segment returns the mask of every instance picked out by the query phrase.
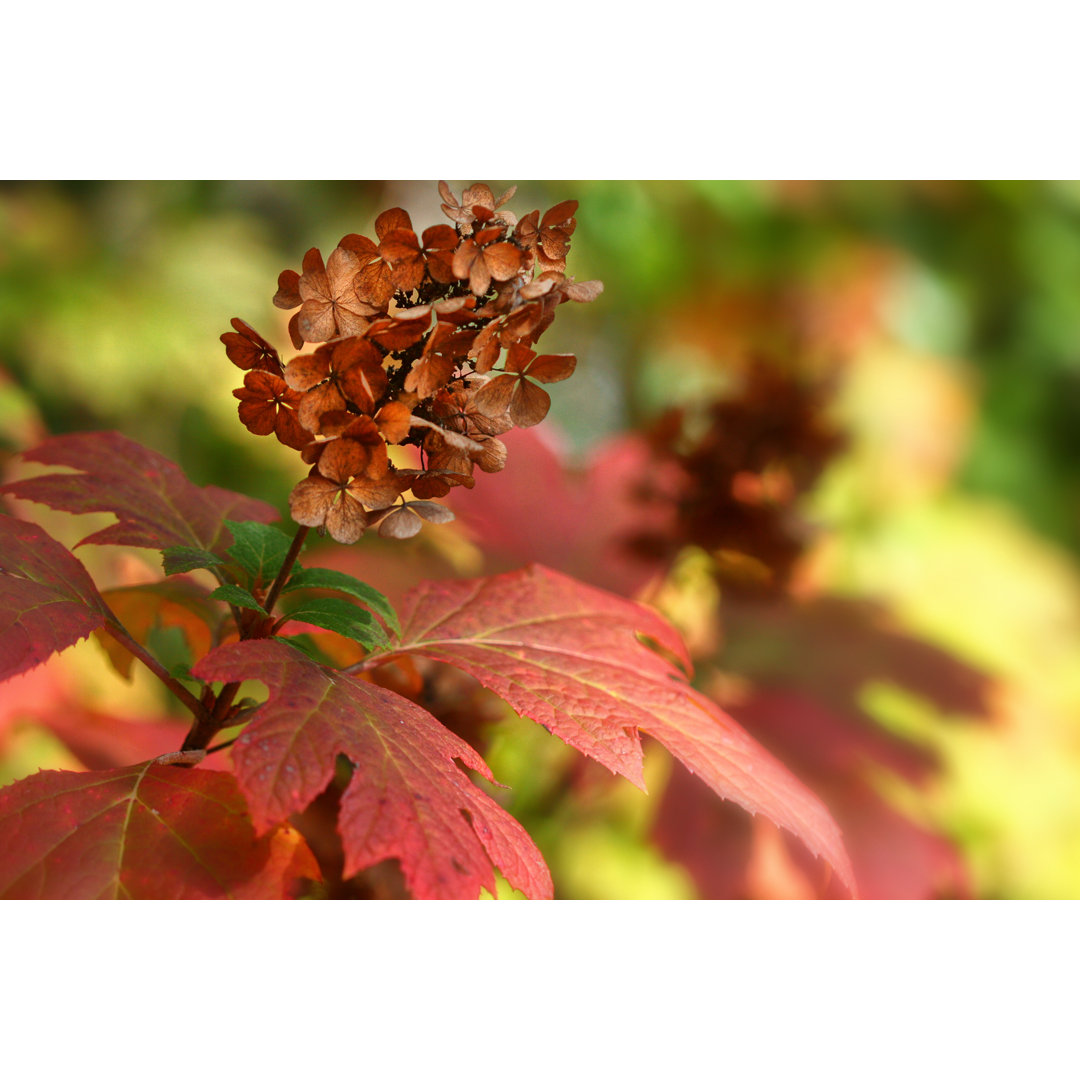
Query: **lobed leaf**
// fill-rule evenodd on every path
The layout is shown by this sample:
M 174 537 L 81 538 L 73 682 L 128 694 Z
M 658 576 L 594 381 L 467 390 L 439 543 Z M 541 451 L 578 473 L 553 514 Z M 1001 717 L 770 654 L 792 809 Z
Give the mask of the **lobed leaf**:
M 694 690 L 671 661 L 640 643 L 639 636 L 649 637 L 690 669 L 685 647 L 672 627 L 649 609 L 536 565 L 526 569 L 479 580 L 426 583 L 409 593 L 403 605 L 403 634 L 386 655 L 419 654 L 460 668 L 497 693 L 523 715 L 538 722 L 567 742 L 643 788 L 640 731 L 652 735 L 719 794 L 791 831 L 814 853 L 827 859 L 854 894 L 854 876 L 836 824 L 818 798 L 708 698 Z
M 77 642 L 105 624 L 109 610 L 86 570 L 76 557 L 38 526 L 0 514 L 0 681 L 26 671 Z
M 283 593 L 308 588 L 339 591 L 355 597 L 380 616 L 393 633 L 400 634 L 401 628 L 397 613 L 387 597 L 371 586 L 348 574 L 336 570 L 318 567 L 300 569 L 294 572 L 283 589 Z
M 234 766 L 258 830 L 263 830 L 306 808 L 332 779 L 337 755 L 344 754 L 356 769 L 343 798 L 339 823 L 345 854 L 346 877 L 386 859 L 398 859 L 408 886 L 415 898 L 470 899 L 483 887 L 494 893 L 493 865 L 498 866 L 510 884 L 532 897 L 551 898 L 552 885 L 544 860 L 524 829 L 466 776 L 455 760 L 491 779 L 491 773 L 481 756 L 416 704 L 386 689 L 316 664 L 279 640 L 237 642 L 218 648 L 196 666 L 198 678 L 227 681 L 258 679 L 268 686 L 270 694 L 232 748 Z
M 313 854 L 297 831 L 285 824 L 257 837 L 235 778 L 226 773 L 142 763 L 125 768 L 83 773 L 43 771 L 0 790 L 0 897 L 7 899 L 267 899 L 289 897 L 301 879 L 321 879 Z
M 280 515 L 269 504 L 215 486 L 199 487 L 191 482 L 177 465 L 155 452 L 112 431 L 58 435 L 21 455 L 27 461 L 76 469 L 75 473 L 51 474 L 0 485 L 0 492 L 47 505 L 54 509 L 72 513 L 109 512 L 118 516 L 118 522 L 84 538 L 80 543 L 117 544 L 163 549 L 178 547 L 202 549 L 222 555 L 232 542 L 226 523 L 226 519 L 271 522 Z

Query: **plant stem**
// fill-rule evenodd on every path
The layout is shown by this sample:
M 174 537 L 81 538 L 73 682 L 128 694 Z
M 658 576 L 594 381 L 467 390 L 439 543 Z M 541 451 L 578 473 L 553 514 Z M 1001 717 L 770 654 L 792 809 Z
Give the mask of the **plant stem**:
M 182 746 L 182 750 L 205 750 L 213 738 L 227 723 L 229 710 L 240 688 L 241 682 L 230 682 L 223 685 L 211 709 L 197 717 Z M 282 589 L 287 582 L 309 532 L 309 526 L 299 526 L 279 571 L 266 597 L 263 606 L 268 615 L 272 612 Z M 267 620 L 261 620 L 253 627 L 243 624 L 237 619 L 237 625 L 242 640 L 266 636 L 272 624 Z
M 309 530 L 309 526 L 300 526 L 285 557 L 282 566 L 269 591 L 263 605 L 267 613 L 271 614 L 282 589 L 287 582 L 305 541 Z
M 132 637 L 118 620 L 111 618 L 105 622 L 103 629 L 142 663 L 193 713 L 197 722 L 207 714 L 207 708 L 186 687 L 166 671 L 163 666 Z

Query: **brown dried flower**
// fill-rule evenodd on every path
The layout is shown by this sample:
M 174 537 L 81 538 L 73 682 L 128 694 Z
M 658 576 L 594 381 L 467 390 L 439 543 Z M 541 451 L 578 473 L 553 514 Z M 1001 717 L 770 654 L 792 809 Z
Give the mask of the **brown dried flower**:
M 279 276 L 274 305 L 295 312 L 288 329 L 298 351 L 308 342 L 319 346 L 282 366 L 275 350 L 242 320 L 233 320 L 234 333 L 222 335 L 229 359 L 248 372 L 238 396 L 242 421 L 255 433 L 274 433 L 313 467 L 289 497 L 292 516 L 298 523 L 322 528 L 340 542 L 351 543 L 376 524 L 381 535 L 402 538 L 416 534 L 422 521 L 449 521 L 450 511 L 429 501 L 457 486 L 472 488 L 474 468 L 493 473 L 506 464 L 506 445 L 497 437 L 513 427 L 538 424 L 549 411 L 550 398 L 541 385 L 569 378 L 577 362 L 572 355 L 537 355 L 532 348 L 565 301 L 591 302 L 603 290 L 600 282 L 575 283 L 564 274 L 577 201 L 564 200 L 541 217 L 537 209 L 519 220 L 503 207 L 516 188 L 496 198 L 485 183 L 465 188 L 459 201 L 442 181 L 443 210 L 454 224 L 428 227 L 418 238 L 408 213 L 398 206 L 380 214 L 373 223 L 377 242 L 354 232 L 343 238 L 325 263 L 317 248 L 304 255 L 302 274 L 288 269 Z M 386 453 L 389 445 L 412 445 L 420 450 L 422 468 L 395 469 Z
M 489 417 L 497 417 L 508 414 L 514 425 L 521 427 L 533 426 L 543 420 L 550 408 L 550 397 L 541 387 L 529 381 L 529 377 L 543 383 L 559 382 L 571 376 L 576 366 L 576 358 L 570 354 L 551 354 L 538 356 L 531 350 L 519 343 L 510 347 L 505 363 L 505 373 L 494 376 L 477 391 L 474 400 L 475 409 Z

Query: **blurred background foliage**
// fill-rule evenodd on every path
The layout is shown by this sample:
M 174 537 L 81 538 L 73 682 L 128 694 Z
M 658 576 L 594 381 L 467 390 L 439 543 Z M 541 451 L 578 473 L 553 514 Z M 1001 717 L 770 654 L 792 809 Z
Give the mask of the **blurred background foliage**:
M 806 483 L 797 483 L 798 549 L 780 608 L 745 602 L 721 555 L 766 557 L 686 533 L 644 591 L 691 639 L 703 684 L 829 803 L 849 836 L 885 808 L 923 831 L 911 874 L 873 877 L 914 835 L 882 827 L 865 838 L 870 896 L 1080 897 L 1080 182 L 522 182 L 511 206 L 519 215 L 573 197 L 581 203 L 567 271 L 579 280 L 602 278 L 606 291 L 596 303 L 561 307 L 544 349 L 578 354 L 575 378 L 553 389 L 547 446 L 557 428 L 561 468 L 587 470 L 613 439 L 644 434 L 670 458 L 725 430 L 711 405 L 744 395 L 766 427 L 778 393 L 747 394 L 755 361 L 814 391 L 812 405 L 844 439 L 834 452 L 791 445 L 792 460 L 813 458 Z M 14 453 L 47 434 L 113 427 L 178 461 L 195 481 L 238 489 L 283 507 L 299 475 L 295 453 L 242 429 L 231 392 L 242 380 L 217 339 L 239 315 L 288 355 L 287 314 L 271 306 L 278 273 L 316 245 L 326 254 L 346 232 L 371 233 L 378 211 L 403 205 L 419 229 L 444 221 L 434 182 L 209 182 L 8 183 L 0 186 L 0 464 L 15 470 Z M 512 791 L 502 797 L 540 843 L 564 897 L 821 894 L 811 875 L 755 823 L 701 820 L 678 799 L 670 761 L 653 752 L 648 777 L 654 800 L 577 764 L 543 731 L 504 714 L 492 718 L 483 740 L 495 773 Z M 156 701 L 154 687 L 95 676 L 92 641 L 61 656 L 48 684 L 35 674 L 0 688 L 0 780 L 79 763 L 65 742 L 33 722 L 35 708 L 59 678 L 90 707 L 136 718 Z M 387 556 L 383 542 L 364 539 L 354 556 L 387 559 L 369 580 L 390 592 L 427 572 L 474 573 L 498 562 L 466 508 L 469 496 L 524 483 L 512 444 L 507 470 L 455 500 L 461 527 L 433 529 Z M 823 703 L 852 727 L 828 735 L 831 759 L 775 728 L 761 693 L 739 714 L 747 685 L 800 702 L 786 716 Z M 943 691 L 947 662 L 979 674 L 983 697 Z M 580 534 L 604 527 L 603 497 L 575 502 Z M 87 525 L 33 512 L 67 542 L 88 533 Z M 743 869 L 730 881 L 702 867 L 714 851 Z M 79 551 L 119 581 L 130 571 L 112 555 Z M 839 624 L 816 622 L 827 600 L 850 604 Z M 503 566 L 535 549 L 504 543 Z M 522 533 L 539 526 L 507 509 L 507 520 Z M 606 585 L 597 558 L 580 573 Z M 722 855 L 742 828 L 744 852 Z

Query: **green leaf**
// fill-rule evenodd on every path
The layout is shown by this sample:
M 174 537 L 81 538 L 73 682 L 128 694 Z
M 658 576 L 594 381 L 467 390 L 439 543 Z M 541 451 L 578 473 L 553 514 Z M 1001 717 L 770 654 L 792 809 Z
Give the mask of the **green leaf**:
M 235 606 L 254 610 L 266 615 L 266 610 L 262 606 L 249 591 L 238 586 L 232 585 L 223 585 L 216 589 L 210 594 L 211 598 L 225 601 Z
M 226 551 L 232 560 L 248 573 L 249 579 L 253 584 L 260 581 L 268 585 L 279 573 L 291 543 L 291 538 L 277 528 L 257 522 L 240 522 L 230 520 L 226 523 L 235 541 Z
M 215 553 L 197 548 L 178 546 L 169 547 L 162 550 L 162 559 L 164 571 L 167 576 L 191 571 L 197 569 L 207 569 L 225 564 L 225 560 Z
M 368 611 L 347 600 L 331 597 L 307 599 L 298 607 L 287 614 L 286 619 L 304 622 L 333 631 L 358 642 L 368 648 L 384 646 L 388 641 L 385 630 Z
M 298 634 L 294 635 L 282 635 L 274 639 L 285 643 L 294 648 L 309 659 L 332 669 L 336 667 L 335 662 L 321 650 L 313 637 L 309 634 Z
M 303 588 L 315 588 L 339 591 L 355 597 L 380 616 L 390 629 L 398 636 L 401 632 L 400 623 L 394 608 L 386 596 L 371 586 L 345 573 L 330 569 L 316 567 L 300 569 L 292 575 L 282 592 L 287 592 Z

